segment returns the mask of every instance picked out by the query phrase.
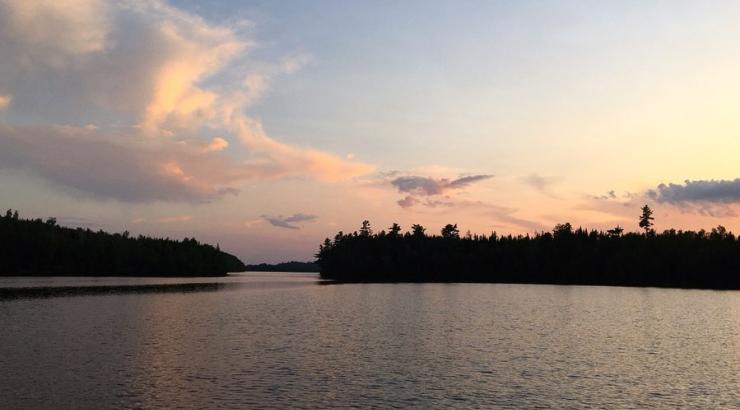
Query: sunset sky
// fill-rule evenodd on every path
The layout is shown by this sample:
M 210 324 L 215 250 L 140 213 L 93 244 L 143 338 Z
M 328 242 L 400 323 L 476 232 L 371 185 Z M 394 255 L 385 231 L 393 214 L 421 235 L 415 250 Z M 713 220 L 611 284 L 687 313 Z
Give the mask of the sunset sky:
M 740 2 L 624 1 L 607 2 L 485 1 L 316 1 L 0 0 L 0 207 L 18 209 L 23 217 L 55 216 L 62 225 L 180 238 L 192 236 L 220 246 L 249 263 L 310 259 L 324 237 L 357 229 L 364 218 L 378 231 L 398 221 L 404 229 L 417 222 L 436 233 L 445 223 L 457 223 L 463 232 L 523 233 L 549 229 L 559 221 L 599 229 L 618 225 L 636 231 L 640 206 L 648 202 L 656 211 L 656 228 L 700 229 L 721 225 L 740 230 Z

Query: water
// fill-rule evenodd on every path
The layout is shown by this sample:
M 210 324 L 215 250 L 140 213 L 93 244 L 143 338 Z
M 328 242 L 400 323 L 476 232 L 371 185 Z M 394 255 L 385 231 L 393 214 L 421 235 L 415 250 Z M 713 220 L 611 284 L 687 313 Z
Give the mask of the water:
M 311 274 L 249 274 L 226 278 L 171 279 L 77 278 L 0 278 L 0 352 L 0 408 L 246 408 L 415 407 L 420 408 L 531 407 L 740 408 L 740 293 L 684 290 L 491 284 L 389 284 L 323 285 Z

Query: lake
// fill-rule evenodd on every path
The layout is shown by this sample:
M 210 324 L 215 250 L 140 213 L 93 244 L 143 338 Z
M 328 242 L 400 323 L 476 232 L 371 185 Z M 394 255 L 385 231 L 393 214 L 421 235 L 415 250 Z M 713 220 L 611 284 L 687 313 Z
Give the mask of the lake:
M 255 273 L 219 278 L 0 278 L 0 408 L 243 408 L 498 407 L 502 408 L 541 407 L 663 407 L 740 408 L 740 292 L 641 288 L 491 284 L 322 284 L 314 274 Z

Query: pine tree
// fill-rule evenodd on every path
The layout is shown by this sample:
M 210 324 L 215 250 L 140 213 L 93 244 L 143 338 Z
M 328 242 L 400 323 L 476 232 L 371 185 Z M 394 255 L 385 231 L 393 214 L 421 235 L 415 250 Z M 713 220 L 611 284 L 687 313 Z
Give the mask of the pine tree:
M 639 219 L 639 227 L 645 230 L 645 235 L 648 236 L 652 231 L 653 222 L 654 218 L 652 216 L 654 211 L 646 204 L 642 209 L 642 214 Z

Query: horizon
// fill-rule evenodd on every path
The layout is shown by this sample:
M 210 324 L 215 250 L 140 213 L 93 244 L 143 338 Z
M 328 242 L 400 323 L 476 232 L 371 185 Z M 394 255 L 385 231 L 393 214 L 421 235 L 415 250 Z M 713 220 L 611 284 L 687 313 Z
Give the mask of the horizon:
M 700 3 L 472 2 L 345 3 L 338 1 L 306 2 L 298 6 L 269 2 L 165 0 L 115 2 L 82 0 L 66 5 L 9 0 L 0 3 L 0 194 L 4 208 L 18 209 L 24 218 L 56 217 L 60 225 L 162 237 L 191 237 L 213 244 L 251 264 L 312 260 L 322 240 L 340 231 L 353 232 L 368 218 L 377 232 L 397 222 L 406 230 L 417 222 L 436 234 L 446 223 L 457 223 L 461 232 L 521 234 L 548 231 L 563 221 L 599 231 L 619 226 L 636 233 L 640 207 L 648 203 L 655 211 L 655 229 L 707 230 L 720 225 L 739 232 L 740 181 L 734 153 L 740 150 L 738 60 L 740 3 Z
M 642 236 L 651 235 L 700 234 L 708 238 L 718 233 L 724 236 L 734 237 L 735 233 L 721 224 L 712 227 L 695 230 L 666 227 L 663 231 L 656 231 L 652 209 L 645 205 L 650 210 L 647 215 L 650 219 L 645 227 L 641 226 L 645 213 L 640 217 L 638 223 L 639 228 L 635 230 L 618 225 L 605 229 L 591 228 L 587 226 L 573 226 L 568 220 L 556 224 L 549 230 L 544 229 L 515 234 L 504 232 L 492 231 L 488 233 L 467 231 L 463 232 L 457 224 L 451 223 L 443 224 L 439 230 L 430 230 L 427 226 L 419 225 L 423 230 L 422 236 L 429 238 L 449 237 L 449 231 L 445 234 L 445 230 L 450 229 L 454 231 L 454 235 L 459 239 L 473 239 L 498 237 L 519 239 L 540 237 L 547 234 L 555 234 L 564 230 L 574 234 L 581 232 L 589 233 L 593 232 L 603 235 L 615 235 L 620 237 L 630 235 Z M 366 222 L 369 235 L 375 237 L 387 235 L 394 226 L 376 229 L 370 220 L 364 220 L 359 229 L 347 231 L 337 231 L 335 235 L 323 238 L 330 241 L 340 235 L 347 236 L 361 236 Z M 18 210 L 8 209 L 5 214 L 5 218 L 13 218 L 23 220 L 44 222 L 53 226 L 74 229 L 91 229 L 75 225 L 69 225 L 59 224 L 56 217 L 38 218 L 27 218 L 20 214 Z M 268 262 L 242 261 L 246 266 L 273 265 L 291 263 L 316 263 L 315 254 L 312 258 L 304 260 L 293 259 Z M 418 224 L 412 224 L 407 229 L 394 222 L 395 227 L 401 236 L 414 235 L 414 229 Z M 152 235 L 144 235 L 145 238 L 170 240 L 178 241 L 199 240 L 195 237 L 174 238 Z M 110 234 L 119 234 L 134 238 L 128 230 L 118 232 L 98 230 Z M 210 245 L 218 250 L 221 244 L 197 241 L 201 244 Z M 316 247 L 320 249 L 321 243 Z

